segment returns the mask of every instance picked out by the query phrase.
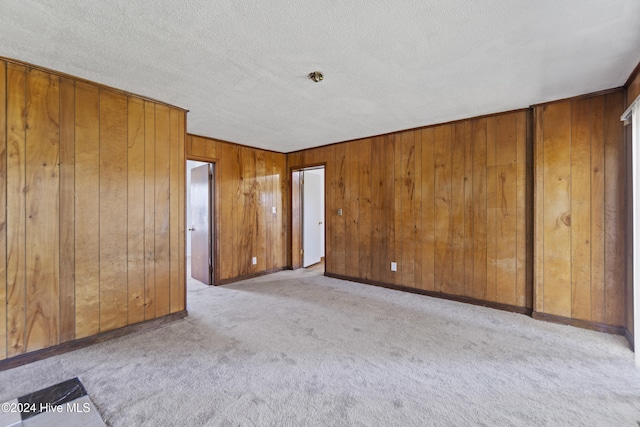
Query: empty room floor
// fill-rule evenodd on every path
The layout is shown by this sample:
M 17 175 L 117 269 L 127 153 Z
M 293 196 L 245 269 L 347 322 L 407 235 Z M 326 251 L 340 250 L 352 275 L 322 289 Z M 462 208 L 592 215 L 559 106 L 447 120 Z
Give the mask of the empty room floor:
M 633 366 L 633 354 L 622 337 L 533 320 L 527 316 L 328 278 L 316 271 L 303 269 L 278 273 L 220 287 L 209 287 L 189 279 L 187 302 L 190 316 L 152 331 L 137 333 L 0 373 L 0 403 L 78 376 L 107 425 L 276 425 L 289 426 L 414 425 L 562 425 L 635 426 L 640 420 L 640 371 Z

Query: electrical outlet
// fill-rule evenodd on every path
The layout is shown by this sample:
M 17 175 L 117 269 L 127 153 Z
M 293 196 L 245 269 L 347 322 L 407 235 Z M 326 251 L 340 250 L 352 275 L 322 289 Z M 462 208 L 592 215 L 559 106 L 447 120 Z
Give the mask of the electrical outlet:
M 341 208 L 337 210 L 337 214 L 338 216 L 342 216 L 343 212 L 343 211 Z
M 391 271 L 396 272 L 397 270 L 397 263 L 395 262 L 391 262 Z
M 257 257 L 252 257 L 252 264 L 255 265 L 257 264 Z

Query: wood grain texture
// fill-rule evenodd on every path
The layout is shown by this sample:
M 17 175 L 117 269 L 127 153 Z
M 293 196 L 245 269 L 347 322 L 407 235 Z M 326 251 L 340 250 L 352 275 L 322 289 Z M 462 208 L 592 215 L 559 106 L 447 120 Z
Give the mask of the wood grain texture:
M 414 131 L 406 131 L 401 134 L 400 140 L 395 142 L 400 145 L 400 183 L 401 183 L 399 196 L 402 208 L 399 215 L 400 221 L 400 253 L 398 258 L 399 264 L 399 285 L 415 287 L 415 244 L 416 240 L 415 231 L 415 135 Z
M 328 187 L 327 274 L 353 277 L 370 282 L 393 284 L 407 288 L 444 293 L 530 309 L 532 305 L 532 287 L 527 285 L 527 212 L 530 208 L 527 193 L 527 165 L 532 159 L 527 143 L 529 131 L 526 110 L 368 138 L 292 154 L 288 159 L 300 167 L 326 162 Z M 341 218 L 335 215 L 335 209 L 351 205 L 343 220 L 348 226 L 357 221 L 357 235 L 350 231 L 340 232 Z M 336 263 L 345 260 L 346 275 L 336 273 Z M 342 152 L 346 157 L 346 171 L 341 173 Z M 391 261 L 398 262 L 398 272 L 390 272 Z M 345 241 L 345 254 L 335 243 Z M 349 259 L 356 252 L 357 258 Z
M 365 139 L 357 142 L 357 149 L 359 157 L 368 160 L 364 162 L 359 162 L 358 173 L 358 203 L 358 226 L 356 242 L 358 246 L 358 277 L 370 278 L 371 272 L 372 257 L 371 238 L 372 218 L 371 199 L 371 139 Z M 321 160 L 322 156 L 315 159 Z
M 496 212 L 496 257 L 497 261 L 496 268 L 496 295 L 497 302 L 510 305 L 516 305 L 517 277 L 516 273 L 517 265 L 517 213 L 516 209 L 517 201 L 517 118 L 516 113 L 505 115 L 496 116 L 496 162 L 498 201 L 499 208 Z
M 0 61 L 0 277 L 4 281 L 4 285 L 0 285 L 0 360 L 6 359 L 7 355 L 7 264 L 7 219 L 6 215 L 7 205 L 7 115 L 7 63 L 4 61 Z
M 75 340 L 75 216 L 75 83 L 72 79 L 60 78 L 60 114 L 59 185 L 60 196 L 59 203 L 59 231 L 60 235 L 59 254 L 59 306 L 60 310 L 59 331 L 59 339 L 60 343 Z
M 434 280 L 435 264 L 435 188 L 435 159 L 434 155 L 435 141 L 434 127 L 424 129 L 420 131 L 422 149 L 421 156 L 421 175 L 422 209 L 420 210 L 422 223 L 422 234 L 420 239 L 422 260 L 422 279 L 420 283 L 420 289 L 432 291 L 435 290 Z
M 144 121 L 145 125 L 144 144 L 145 155 L 144 160 L 144 262 L 145 266 L 144 287 L 144 319 L 148 320 L 156 317 L 155 308 L 156 307 L 155 300 L 156 295 L 155 290 L 156 273 L 155 272 L 155 199 L 156 195 L 155 186 L 155 145 L 156 141 L 155 118 L 155 104 L 147 101 L 144 102 Z
M 170 284 L 171 280 L 170 271 L 170 216 L 171 212 L 170 193 L 170 176 L 171 134 L 170 109 L 164 106 L 156 105 L 155 112 L 155 128 L 156 132 L 155 153 L 155 265 L 155 317 L 163 316 L 170 313 Z
M 545 266 L 544 275 L 544 301 L 545 313 L 566 317 L 571 317 L 571 197 L 571 150 L 570 137 L 571 133 L 570 120 L 570 102 L 566 102 L 548 105 L 545 110 L 545 130 L 543 139 L 544 151 L 544 221 L 543 225 Z
M 446 293 L 457 295 L 464 295 L 464 275 L 465 269 L 464 224 L 465 220 L 464 209 L 464 175 L 465 169 L 464 148 L 466 122 L 457 122 L 452 127 L 451 150 L 451 225 L 450 233 L 451 237 L 451 254 L 452 270 L 450 287 Z
M 95 227 L 99 222 L 100 196 L 99 129 L 99 89 L 94 86 L 83 83 L 76 83 L 75 144 L 75 173 L 78 178 L 75 182 L 75 267 L 76 285 L 75 290 L 76 310 L 75 314 L 76 338 L 83 338 L 100 333 L 100 236 Z
M 7 356 L 11 357 L 23 353 L 25 349 L 26 296 L 25 237 L 25 214 L 26 210 L 25 199 L 25 158 L 26 120 L 25 116 L 26 104 L 26 67 L 9 63 L 7 70 L 7 223 L 7 306 L 6 312 L 7 332 Z
M 571 107 L 571 238 L 571 317 L 583 320 L 590 320 L 591 302 L 591 153 L 590 127 L 591 99 L 573 100 Z
M 166 212 L 171 213 L 173 221 L 172 269 L 174 276 L 173 306 L 180 313 L 184 308 L 183 263 L 184 233 L 184 111 L 163 106 L 175 118 L 167 128 L 156 132 L 155 103 L 117 91 L 34 67 L 1 62 L 0 67 L 0 125 L 4 126 L 0 143 L 0 221 L 2 228 L 0 250 L 0 271 L 7 279 L 0 295 L 2 301 L 0 358 L 19 356 L 26 352 L 38 354 L 61 343 L 72 342 L 155 317 L 156 278 L 170 280 L 169 273 L 155 276 L 156 246 L 165 246 L 169 255 L 170 238 L 156 235 L 156 202 L 156 179 L 160 170 L 175 195 L 166 202 Z M 156 168 L 155 136 L 166 139 L 167 154 L 160 167 Z
M 346 144 L 345 171 L 345 196 L 343 213 L 345 225 L 345 251 L 344 258 L 346 275 L 359 275 L 359 241 L 358 237 L 359 223 L 359 156 L 360 156 L 358 142 L 354 141 Z M 316 160 L 312 156 L 311 159 Z
M 26 206 L 26 246 L 25 250 L 26 264 L 26 351 L 32 351 L 51 346 L 59 343 L 59 234 L 60 230 L 59 217 L 59 170 L 58 166 L 60 145 L 59 134 L 60 119 L 59 98 L 59 77 L 31 68 L 27 73 L 26 92 L 27 100 L 26 121 L 27 125 L 25 146 Z
M 463 243 L 463 288 L 461 293 L 465 296 L 470 297 L 474 297 L 474 211 L 473 158 L 473 141 L 472 137 L 473 121 L 466 121 L 463 144 L 464 148 L 464 177 L 463 182 L 464 200 L 464 204 L 463 208 L 464 212 Z
M 618 90 L 608 94 L 552 103 L 536 107 L 535 153 L 536 161 L 536 214 L 544 217 L 536 223 L 535 251 L 536 269 L 534 286 L 537 297 L 535 311 L 591 323 L 619 327 L 625 324 L 624 302 L 625 282 L 625 217 L 626 169 L 623 127 L 619 119 L 624 109 L 624 91 Z
M 473 226 L 473 297 L 482 300 L 486 299 L 487 283 L 487 204 L 487 123 L 486 119 L 478 119 L 473 121 L 472 137 L 473 153 L 473 195 L 474 201 Z
M 303 171 L 293 171 L 291 180 L 292 206 L 292 265 L 291 263 L 293 269 L 301 268 L 302 264 L 302 216 L 301 211 L 302 203 L 302 190 L 301 186 Z
M 434 155 L 435 163 L 435 215 L 434 219 L 435 251 L 435 270 L 434 274 L 435 290 L 439 292 L 450 293 L 453 269 L 452 248 L 452 234 L 454 226 L 452 222 L 451 177 L 451 125 L 436 126 L 435 133 L 435 151 Z
M 126 326 L 128 314 L 128 299 L 126 286 L 127 280 L 127 229 L 121 225 L 126 222 L 127 214 L 127 99 L 123 94 L 101 89 L 100 94 L 100 201 L 99 233 L 100 237 L 100 331 L 102 332 Z
M 220 193 L 215 197 L 221 201 L 215 213 L 218 231 L 214 243 L 219 249 L 214 264 L 218 270 L 219 280 L 226 282 L 242 276 L 283 267 L 287 264 L 287 240 L 288 204 L 289 184 L 286 155 L 265 151 L 208 138 L 186 135 L 186 155 L 215 163 L 216 174 L 218 182 L 216 186 Z M 258 263 L 254 266 L 251 261 L 252 256 L 256 256 Z M 272 207 L 276 207 L 276 214 L 272 213 Z M 172 155 L 178 156 L 177 151 L 172 151 Z
M 145 196 L 145 104 L 142 100 L 130 97 L 127 101 L 128 114 L 127 125 L 127 257 L 127 274 L 128 324 L 144 321 L 145 317 L 145 208 L 144 200 Z
M 185 285 L 184 278 L 181 274 L 180 261 L 183 256 L 180 252 L 180 241 L 184 238 L 184 234 L 180 234 L 183 205 L 179 204 L 180 194 L 185 192 L 185 188 L 180 185 L 185 174 L 184 167 L 185 162 L 184 153 L 184 146 L 181 142 L 182 138 L 180 134 L 181 130 L 180 121 L 184 113 L 175 109 L 170 109 L 170 143 L 170 157 L 169 164 L 170 168 L 169 179 L 169 212 L 170 216 L 169 231 L 169 264 L 170 278 L 169 295 L 170 299 L 169 304 L 169 312 L 173 313 L 184 310 L 183 303 L 182 290 Z
M 619 91 L 605 95 L 605 243 L 605 324 L 615 326 L 624 325 L 624 284 L 625 256 L 625 225 L 626 163 L 624 157 L 624 130 L 620 117 L 624 111 L 624 102 L 625 96 L 623 91 Z

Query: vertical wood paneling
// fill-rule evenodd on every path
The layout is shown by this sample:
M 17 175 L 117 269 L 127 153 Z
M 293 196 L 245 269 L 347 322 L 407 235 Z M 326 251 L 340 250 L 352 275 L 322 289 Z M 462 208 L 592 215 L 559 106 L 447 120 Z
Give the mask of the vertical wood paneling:
M 183 310 L 183 306 L 181 290 L 183 287 L 183 280 L 180 274 L 180 259 L 184 256 L 180 252 L 180 241 L 185 234 L 180 234 L 181 222 L 181 207 L 178 201 L 181 193 L 184 193 L 185 189 L 180 186 L 181 179 L 185 174 L 183 169 L 185 161 L 184 156 L 184 149 L 181 143 L 180 126 L 180 117 L 183 113 L 174 109 L 170 109 L 170 160 L 169 207 L 170 205 L 169 241 L 170 297 L 169 311 L 172 313 Z
M 179 111 L 178 122 L 178 135 L 174 142 L 177 146 L 175 147 L 176 155 L 181 159 L 178 163 L 179 170 L 178 175 L 178 204 L 179 208 L 178 213 L 178 224 L 179 228 L 178 233 L 179 244 L 178 245 L 179 263 L 178 267 L 179 271 L 178 275 L 179 279 L 178 288 L 178 301 L 173 301 L 173 306 L 178 310 L 186 310 L 186 158 L 185 154 L 186 132 L 186 113 L 183 111 Z M 176 203 L 174 199 L 171 203 Z
M 451 203 L 451 125 L 444 125 L 435 127 L 435 151 L 434 155 L 435 163 L 435 215 L 434 219 L 435 247 L 435 265 L 434 278 L 436 291 L 449 293 L 451 289 L 451 278 L 453 265 L 451 252 L 452 246 L 452 229 L 453 231 Z
M 346 144 L 344 184 L 344 207 L 343 211 L 345 227 L 345 251 L 344 255 L 345 269 L 345 275 L 350 276 L 359 276 L 359 244 L 358 240 L 359 212 L 359 196 L 358 192 L 359 188 L 359 160 L 360 156 L 358 142 L 351 142 Z
M 185 151 L 184 112 L 164 105 L 168 125 L 156 132 L 155 103 L 48 71 L 0 62 L 0 123 L 2 127 L 0 145 L 0 221 L 3 227 L 0 239 L 7 239 L 0 246 L 0 275 L 7 279 L 0 293 L 0 360 L 156 317 L 154 309 L 156 278 L 173 282 L 170 305 L 175 312 L 184 308 L 184 265 L 181 254 L 184 250 L 184 155 Z M 171 236 L 156 233 L 164 225 L 156 220 L 157 203 L 172 221 Z M 162 261 L 171 269 L 156 276 L 156 246 L 166 248 L 167 259 Z M 155 147 L 156 134 L 166 142 L 166 156 L 158 162 Z M 156 191 L 155 181 L 166 179 L 166 199 L 163 205 Z M 174 117 L 169 127 L 169 113 Z
M 487 244 L 488 240 L 487 229 L 487 166 L 487 119 L 478 119 L 473 121 L 472 139 L 473 151 L 473 192 L 474 202 L 473 225 L 473 275 L 474 279 L 473 290 L 473 297 L 478 299 L 483 300 L 487 297 Z
M 410 287 L 414 286 L 415 274 L 415 160 L 415 140 L 413 131 L 406 131 L 401 134 L 401 138 L 398 142 L 400 150 L 400 192 L 396 194 L 396 199 L 400 198 L 402 207 L 399 213 L 401 232 L 399 264 L 399 284 Z
M 170 194 L 170 177 L 171 133 L 170 110 L 167 106 L 156 105 L 155 118 L 155 227 L 155 314 L 156 318 L 170 313 L 170 283 L 171 279 L 170 272 L 170 217 L 171 213 Z
M 358 157 L 367 161 L 360 162 L 359 169 L 359 181 L 358 185 L 359 203 L 358 210 L 359 214 L 358 219 L 358 234 L 357 241 L 358 245 L 359 261 L 358 265 L 359 269 L 358 277 L 369 279 L 371 275 L 372 262 L 371 237 L 372 220 L 371 203 L 371 139 L 366 139 L 358 142 Z M 322 161 L 319 157 L 318 161 Z
M 129 96 L 128 101 L 127 156 L 127 240 L 128 324 L 139 322 L 145 320 L 145 204 L 139 202 L 145 199 L 145 114 L 144 101 Z
M 0 277 L 4 284 L 0 286 L 0 360 L 6 359 L 7 355 L 7 259 L 7 220 L 6 216 L 7 178 L 7 73 L 7 65 L 5 61 L 0 61 Z
M 571 200 L 570 196 L 571 182 L 571 146 L 570 141 L 571 127 L 566 125 L 571 123 L 570 108 L 569 102 L 547 105 L 544 112 L 545 118 L 545 129 L 543 138 L 544 150 L 544 221 L 543 225 L 545 261 L 544 280 L 545 285 L 544 296 L 544 305 L 546 313 L 567 317 L 571 316 L 571 262 L 570 258 L 571 250 Z
M 605 198 L 605 133 L 604 114 L 605 110 L 604 97 L 593 97 L 591 101 L 590 133 L 591 149 L 591 255 L 590 263 L 591 277 L 590 297 L 591 303 L 591 321 L 598 323 L 604 323 L 605 319 L 605 212 L 604 204 Z
M 382 269 L 386 262 L 383 250 L 383 215 L 382 213 L 383 201 L 384 179 L 382 157 L 384 141 L 382 137 L 377 137 L 372 139 L 371 148 L 371 206 L 372 210 L 371 221 L 371 263 L 370 278 L 382 278 Z M 327 249 L 332 248 L 328 244 Z
M 626 172 L 624 156 L 624 130 L 619 117 L 624 113 L 624 91 L 617 91 L 605 96 L 605 239 L 605 323 L 609 325 L 623 325 L 625 321 L 624 308 L 625 225 L 624 221 L 626 185 Z
M 380 160 L 383 171 L 383 191 L 382 216 L 381 221 L 383 225 L 383 233 L 382 250 L 383 258 L 381 264 L 381 268 L 383 273 L 382 277 L 384 282 L 391 283 L 395 282 L 397 272 L 391 272 L 390 267 L 390 262 L 396 261 L 396 244 L 395 221 L 396 212 L 395 209 L 395 171 L 393 162 L 395 147 L 395 137 L 392 135 L 387 135 L 383 137 L 383 149 Z
M 127 230 L 122 223 L 126 223 L 127 211 L 127 98 L 123 95 L 107 90 L 100 90 L 100 220 L 100 332 L 107 331 L 127 325 L 128 303 L 127 288 L 121 284 L 127 283 Z
M 487 118 L 486 137 L 487 155 L 486 159 L 487 177 L 487 191 L 486 195 L 487 213 L 487 276 L 486 299 L 492 301 L 497 300 L 497 254 L 498 224 L 497 220 L 499 207 L 498 190 L 498 180 L 496 162 L 496 116 Z
M 624 91 L 616 91 L 608 94 L 569 101 L 562 101 L 536 107 L 536 214 L 544 217 L 537 222 L 535 246 L 536 273 L 534 286 L 537 297 L 535 311 L 612 326 L 624 326 L 625 217 L 625 183 L 626 177 L 623 128 L 619 119 L 624 107 Z
M 267 256 L 266 241 L 268 208 L 270 209 L 267 204 L 267 196 L 266 157 L 266 153 L 260 150 L 255 152 L 255 160 L 256 164 L 255 175 L 255 183 L 256 219 L 256 227 L 257 233 L 255 237 L 255 244 L 253 252 L 257 259 L 257 263 L 253 268 L 257 271 L 264 271 L 267 267 Z
M 234 156 L 233 147 L 229 144 L 220 144 L 219 154 L 221 160 L 217 165 L 220 169 L 220 200 L 227 200 L 230 202 L 220 204 L 220 209 L 219 213 L 221 226 L 219 230 L 220 238 L 220 278 L 224 279 L 240 275 L 233 270 L 232 257 L 232 253 L 231 249 L 234 242 L 233 237 L 234 232 L 233 228 L 234 186 Z
M 496 296 L 497 301 L 503 303 L 511 305 L 516 305 L 516 291 L 517 239 L 516 208 L 517 186 L 517 141 L 516 137 L 517 125 L 517 118 L 514 112 L 513 114 L 496 116 L 496 169 L 498 205 L 499 208 L 496 212 Z
M 58 344 L 59 334 L 59 234 L 60 230 L 59 217 L 59 89 L 59 77 L 31 68 L 27 71 L 26 94 L 27 98 L 25 154 L 26 194 L 25 252 L 26 262 L 26 351 L 32 351 Z
M 59 272 L 60 276 L 59 283 L 59 308 L 60 312 L 59 341 L 66 342 L 75 339 L 75 217 L 75 96 L 75 83 L 72 79 L 60 78 L 60 130 L 59 189 L 60 193 L 59 218 L 60 241 L 59 250 Z
M 434 157 L 435 142 L 434 127 L 421 130 L 421 142 L 422 148 L 421 161 L 422 183 L 422 209 L 420 210 L 422 222 L 422 233 L 420 241 L 422 246 L 421 250 L 422 258 L 422 277 L 421 288 L 427 290 L 434 290 L 435 254 L 435 207 L 434 203 L 435 197 L 435 155 Z
M 414 131 L 414 211 L 414 227 L 413 234 L 414 266 L 414 276 L 412 286 L 416 288 L 422 288 L 422 241 L 425 237 L 422 227 L 422 212 L 423 208 L 422 197 L 422 134 L 421 130 Z
M 517 122 L 516 129 L 516 196 L 515 200 L 516 208 L 516 293 L 515 305 L 532 307 L 532 300 L 531 279 L 532 271 L 528 271 L 528 266 L 532 265 L 530 258 L 532 254 L 527 253 L 529 239 L 533 230 L 532 225 L 527 222 L 528 217 L 533 208 L 529 203 L 530 194 L 527 184 L 532 185 L 532 178 L 527 175 L 529 171 L 527 160 L 528 154 L 528 141 L 530 130 L 527 112 L 518 112 L 516 118 Z
M 75 316 L 76 338 L 81 338 L 97 334 L 100 330 L 100 261 L 100 235 L 95 228 L 99 222 L 100 197 L 99 130 L 99 90 L 94 86 L 78 82 L 76 88 L 75 131 L 76 138 L 75 151 L 76 156 L 75 173 L 78 178 L 75 182 L 75 220 L 76 285 L 75 289 L 76 311 Z
M 7 173 L 7 309 L 6 313 L 7 331 L 7 356 L 11 357 L 23 353 L 25 349 L 25 233 L 25 215 L 26 209 L 24 192 L 25 184 L 25 135 L 26 125 L 25 120 L 26 98 L 25 92 L 26 74 L 25 67 L 8 63 L 7 72 Z
M 392 260 L 397 262 L 398 271 L 393 274 L 393 283 L 397 284 L 401 284 L 402 280 L 402 271 L 405 266 L 402 261 L 403 249 L 403 232 L 402 228 L 403 210 L 403 199 L 402 195 L 404 186 L 404 181 L 402 151 L 402 133 L 394 135 L 393 156 L 389 159 L 393 159 L 394 179 L 394 186 L 392 195 L 394 204 L 393 217 L 394 236 L 397 236 L 394 245 L 394 256 Z
M 145 101 L 144 106 L 144 148 L 145 152 L 144 163 L 144 262 L 145 266 L 144 287 L 144 311 L 145 319 L 151 319 L 156 317 L 156 294 L 155 285 L 156 281 L 155 262 L 156 251 L 155 248 L 155 207 L 156 189 L 155 184 L 156 168 L 155 164 L 156 153 L 155 149 L 156 143 L 156 132 L 155 127 L 156 113 L 155 115 L 156 108 L 154 103 Z
M 473 159 L 473 144 L 472 139 L 473 121 L 465 121 L 464 146 L 464 220 L 463 237 L 464 253 L 463 257 L 464 261 L 464 286 L 462 290 L 462 294 L 469 297 L 474 297 L 474 232 L 473 228 L 474 222 L 474 196 L 473 192 L 474 188 Z
M 335 189 L 332 196 L 333 200 L 334 211 L 329 214 L 334 220 L 334 229 L 332 235 L 332 250 L 328 254 L 331 259 L 331 271 L 337 274 L 344 275 L 346 270 L 345 257 L 346 246 L 345 237 L 346 233 L 345 222 L 345 202 L 346 158 L 346 149 L 345 144 L 340 144 L 332 147 L 334 159 L 334 168 L 335 177 L 334 181 Z M 336 213 L 337 209 L 343 209 L 343 215 L 339 217 Z
M 326 162 L 328 187 L 327 273 L 463 296 L 521 307 L 532 307 L 531 286 L 527 287 L 527 211 L 531 209 L 527 196 L 527 163 L 532 159 L 527 151 L 528 114 L 525 110 L 414 130 L 399 132 L 296 153 L 289 156 L 290 163 L 302 167 Z M 394 261 L 398 263 L 398 272 L 391 272 L 389 264 Z M 335 209 L 344 208 L 344 220 L 335 214 Z M 335 262 L 346 262 L 344 272 L 337 269 Z M 357 223 L 357 233 L 349 227 Z M 346 222 L 346 231 L 338 230 Z M 345 158 L 345 172 L 340 161 Z
M 577 319 L 590 320 L 591 298 L 591 179 L 591 151 L 590 128 L 591 100 L 587 98 L 571 102 L 571 229 L 571 317 Z
M 187 139 L 191 141 L 186 147 L 188 156 L 196 156 L 201 160 L 208 160 L 215 163 L 219 204 L 216 212 L 218 229 L 214 244 L 218 249 L 218 260 L 213 262 L 218 270 L 219 280 L 224 282 L 248 275 L 286 266 L 288 262 L 288 205 L 289 183 L 286 155 L 252 148 L 188 134 Z M 300 263 L 299 242 L 293 241 L 294 252 L 291 261 L 295 267 Z M 181 136 L 183 127 L 176 130 L 172 125 L 172 135 L 176 132 Z M 181 156 L 174 147 L 171 152 L 171 156 Z M 172 167 L 176 167 L 183 162 L 172 162 Z M 258 264 L 252 265 L 252 259 L 255 255 Z M 272 213 L 272 207 L 276 207 L 276 214 Z M 174 298 L 172 287 L 172 303 Z M 182 114 L 180 120 L 184 121 Z
M 465 263 L 464 254 L 464 223 L 465 219 L 464 212 L 464 174 L 465 170 L 464 157 L 464 148 L 465 128 L 466 122 L 459 122 L 452 126 L 451 155 L 451 246 L 452 265 L 451 286 L 447 292 L 456 295 L 464 295 L 464 267 Z
M 240 196 L 242 200 L 242 204 L 239 208 L 237 231 L 240 237 L 240 243 L 237 253 L 240 265 L 240 269 L 241 275 L 246 275 L 253 271 L 252 258 L 255 254 L 255 242 L 259 224 L 256 220 L 256 184 L 255 173 L 256 165 L 255 152 L 247 147 L 240 147 L 240 156 L 242 188 Z

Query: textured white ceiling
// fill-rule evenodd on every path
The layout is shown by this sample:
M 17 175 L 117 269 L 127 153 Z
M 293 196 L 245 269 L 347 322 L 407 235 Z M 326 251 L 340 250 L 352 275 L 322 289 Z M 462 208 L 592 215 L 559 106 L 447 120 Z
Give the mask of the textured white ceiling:
M 160 100 L 189 109 L 188 132 L 285 152 L 356 138 L 529 106 L 533 104 L 622 85 L 640 59 L 640 0 L 448 0 L 347 0 L 325 1 L 293 0 L 190 0 L 0 0 L 0 55 L 29 62 Z M 310 71 L 323 70 L 326 80 L 316 84 L 305 77 Z

